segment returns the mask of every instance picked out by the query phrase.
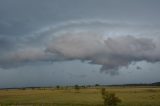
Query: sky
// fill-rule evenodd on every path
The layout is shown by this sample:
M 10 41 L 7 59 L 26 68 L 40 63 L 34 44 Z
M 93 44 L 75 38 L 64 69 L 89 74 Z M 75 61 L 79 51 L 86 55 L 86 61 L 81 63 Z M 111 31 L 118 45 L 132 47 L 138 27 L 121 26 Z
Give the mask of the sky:
M 42 86 L 71 85 L 79 84 L 80 85 L 105 84 L 116 84 L 139 83 L 151 83 L 160 81 L 160 29 L 160 12 L 159 14 L 160 6 L 160 0 L 0 0 L 0 88 L 17 87 Z

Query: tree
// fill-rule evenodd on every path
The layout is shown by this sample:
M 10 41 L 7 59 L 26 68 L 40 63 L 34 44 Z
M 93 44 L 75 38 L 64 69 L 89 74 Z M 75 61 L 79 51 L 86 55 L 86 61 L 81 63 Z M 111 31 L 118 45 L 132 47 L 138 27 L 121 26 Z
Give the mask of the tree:
M 74 88 L 77 92 L 78 92 L 80 88 L 79 85 L 75 85 Z
M 98 87 L 99 85 L 100 84 L 95 84 L 95 87 Z
M 118 106 L 116 105 L 122 101 L 117 97 L 116 97 L 115 93 L 110 93 L 105 91 L 105 88 L 102 88 L 101 91 L 102 97 L 104 101 L 104 106 Z
M 61 87 L 58 85 L 55 87 L 58 89 Z

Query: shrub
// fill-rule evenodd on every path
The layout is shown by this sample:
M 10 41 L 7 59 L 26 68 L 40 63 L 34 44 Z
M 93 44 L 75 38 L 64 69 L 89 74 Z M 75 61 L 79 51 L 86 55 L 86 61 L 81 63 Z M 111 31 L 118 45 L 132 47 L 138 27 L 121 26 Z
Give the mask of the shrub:
M 104 106 L 118 106 L 116 105 L 122 101 L 117 97 L 116 98 L 115 93 L 110 93 L 105 91 L 105 88 L 102 88 L 101 92 L 103 100 L 104 100 Z
M 58 89 L 60 89 L 60 86 L 58 85 L 55 87 Z
M 95 87 L 101 86 L 99 84 L 95 84 Z
M 104 87 L 103 89 L 102 87 L 101 92 L 102 96 L 105 95 L 105 91 L 106 92 Z
M 74 88 L 77 92 L 78 92 L 80 88 L 79 85 L 75 85 Z

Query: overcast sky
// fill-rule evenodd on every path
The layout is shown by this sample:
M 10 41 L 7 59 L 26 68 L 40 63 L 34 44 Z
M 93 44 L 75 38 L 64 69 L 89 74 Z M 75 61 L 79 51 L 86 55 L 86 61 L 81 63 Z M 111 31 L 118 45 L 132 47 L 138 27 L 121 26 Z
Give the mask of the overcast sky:
M 79 84 L 113 84 L 136 83 L 147 83 L 160 81 L 160 29 L 160 12 L 160 0 L 0 0 L 0 88 L 11 87 L 38 86 L 72 85 Z

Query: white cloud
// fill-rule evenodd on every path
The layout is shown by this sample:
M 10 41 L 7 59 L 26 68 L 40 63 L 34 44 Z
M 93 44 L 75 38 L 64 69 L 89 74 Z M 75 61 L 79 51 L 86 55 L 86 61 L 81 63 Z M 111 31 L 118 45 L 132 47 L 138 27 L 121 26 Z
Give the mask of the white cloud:
M 143 61 L 152 62 L 156 62 L 160 61 L 160 57 L 159 53 L 160 49 L 158 43 L 153 39 L 149 38 L 129 36 L 125 36 L 111 37 L 105 38 L 102 36 L 91 33 L 77 33 L 69 32 L 71 33 L 66 33 L 58 37 L 54 38 L 52 42 L 49 45 L 47 49 L 48 52 L 59 55 L 59 57 L 62 57 L 67 60 L 75 59 L 78 60 L 86 60 L 91 62 L 89 63 L 95 64 L 102 65 L 101 71 L 102 70 L 106 71 L 109 70 L 116 70 L 124 66 L 127 66 L 133 62 Z M 160 41 L 160 38 L 156 40 Z

